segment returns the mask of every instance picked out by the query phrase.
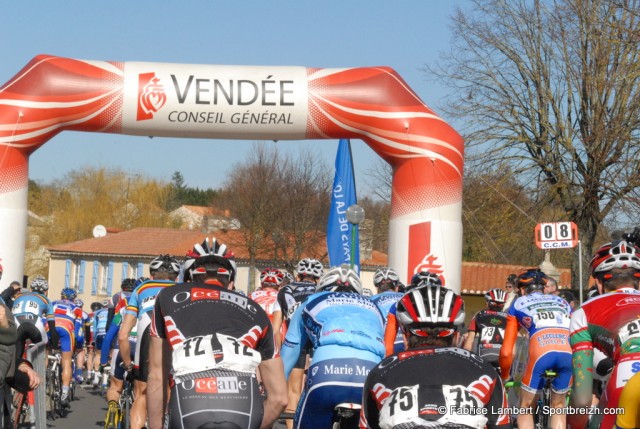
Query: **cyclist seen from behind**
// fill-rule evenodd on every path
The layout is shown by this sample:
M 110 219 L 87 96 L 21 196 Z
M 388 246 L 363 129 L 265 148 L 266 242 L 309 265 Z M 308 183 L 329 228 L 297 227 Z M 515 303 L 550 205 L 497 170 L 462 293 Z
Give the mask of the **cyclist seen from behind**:
M 274 331 L 286 333 L 288 329 L 291 318 L 296 310 L 308 297 L 316 292 L 316 285 L 323 272 L 323 266 L 321 262 L 312 258 L 304 258 L 299 261 L 296 267 L 297 281 L 292 282 L 282 287 L 278 293 L 277 301 L 281 311 L 281 314 L 275 314 L 273 323 Z M 301 395 L 305 369 L 307 362 L 307 358 L 310 352 L 310 344 L 302 344 L 303 348 L 298 360 L 289 374 L 287 379 L 288 387 L 288 394 L 289 402 L 285 411 L 290 413 L 295 411 Z M 292 423 L 289 418 L 286 423 L 288 429 L 292 428 Z
M 59 341 L 55 325 L 53 307 L 51 303 L 47 297 L 47 293 L 49 288 L 47 280 L 43 277 L 37 276 L 30 284 L 30 291 L 25 291 L 20 293 L 14 298 L 12 311 L 17 322 L 20 323 L 30 323 L 36 326 L 40 332 L 42 337 L 42 343 L 46 343 L 47 336 L 45 327 L 43 321 L 43 317 L 46 320 L 49 330 L 54 338 L 55 343 L 58 345 Z
M 180 271 L 180 265 L 175 257 L 168 255 L 160 255 L 152 260 L 149 265 L 150 274 L 152 279 L 141 284 L 135 289 L 128 300 L 124 318 L 118 333 L 118 341 L 123 365 L 127 372 L 133 372 L 134 384 L 134 401 L 130 412 L 132 429 L 140 429 L 145 426 L 146 418 L 146 386 L 148 374 L 149 350 L 149 328 L 155 300 L 159 292 L 163 289 L 173 286 Z M 137 338 L 134 361 L 131 361 L 131 348 L 130 337 L 135 328 Z
M 179 284 L 161 291 L 156 300 L 151 327 L 150 365 L 148 383 L 148 403 L 149 429 L 159 429 L 163 427 L 203 429 L 224 428 L 252 429 L 269 428 L 285 407 L 287 400 L 283 367 L 275 346 L 272 327 L 266 312 L 254 301 L 232 290 L 235 271 L 230 261 L 231 253 L 226 251 L 226 246 L 217 244 L 215 240 L 206 250 L 207 254 L 185 260 L 185 272 L 192 282 Z M 163 421 L 167 385 L 171 389 L 166 422 Z M 266 393 L 266 399 L 262 398 L 255 370 L 259 370 Z M 168 381 L 167 367 L 172 371 Z
M 76 320 L 82 320 L 83 315 L 81 308 L 77 307 L 74 302 L 77 296 L 76 291 L 70 288 L 64 288 L 61 292 L 61 299 L 52 303 L 55 322 L 55 330 L 60 340 L 61 358 L 61 366 L 62 390 L 61 403 L 64 408 L 69 408 L 69 399 L 68 394 L 72 376 L 72 360 L 75 344 Z M 53 348 L 56 348 L 54 335 L 51 331 L 50 343 Z
M 364 390 L 360 427 L 372 429 L 391 428 L 511 428 L 508 415 L 498 412 L 506 407 L 506 396 L 500 377 L 492 366 L 473 353 L 453 346 L 458 342 L 458 331 L 465 321 L 464 304 L 462 298 L 451 290 L 436 284 L 426 283 L 410 290 L 397 303 L 396 316 L 407 342 L 408 350 L 386 357 L 368 375 Z
M 532 268 L 517 276 L 517 286 L 524 294 L 514 301 L 508 311 L 507 323 L 504 340 L 500 353 L 499 361 L 503 380 L 509 379 L 513 355 L 513 350 L 520 325 L 529 333 L 528 352 L 528 362 L 521 380 L 520 397 L 520 407 L 528 410 L 529 412 L 518 414 L 517 419 L 518 429 L 533 429 L 534 425 L 533 413 L 536 393 L 542 390 L 545 384 L 545 371 L 551 370 L 557 373 L 551 384 L 550 406 L 558 410 L 566 406 L 566 399 L 571 383 L 572 372 L 571 365 L 572 350 L 569 341 L 569 329 L 571 309 L 568 303 L 562 298 L 556 295 L 545 295 L 543 292 L 547 277 L 540 269 Z M 566 424 L 566 413 L 556 412 L 551 415 L 550 421 L 552 428 L 564 428 Z
M 378 307 L 366 297 L 362 296 L 362 286 L 358 275 L 347 267 L 332 267 L 320 278 L 316 294 L 310 296 L 296 311 L 291 319 L 282 349 L 282 354 L 286 375 L 294 368 L 307 341 L 311 343 L 313 351 L 303 394 L 299 402 L 294 419 L 294 427 L 301 429 L 330 428 L 333 415 L 334 407 L 340 403 L 361 403 L 362 391 L 367 374 L 384 357 L 384 319 Z
M 281 318 L 281 310 L 277 300 L 278 295 L 278 291 L 284 279 L 284 275 L 278 268 L 266 268 L 261 271 L 260 278 L 261 288 L 252 292 L 248 297 L 255 301 L 266 311 L 272 324 L 275 317 Z M 274 332 L 274 337 L 278 350 L 282 342 L 281 334 L 282 324 L 279 330 Z
M 594 348 L 599 350 L 614 361 L 614 368 L 599 403 L 599 407 L 617 408 L 620 393 L 631 376 L 640 369 L 640 296 L 638 289 L 640 278 L 640 248 L 624 239 L 603 245 L 595 254 L 590 263 L 591 273 L 594 278 L 600 294 L 584 303 L 571 317 L 571 343 L 573 350 L 573 367 L 575 383 L 571 397 L 574 405 L 587 408 L 591 403 L 592 383 L 594 368 Z M 607 429 L 614 427 L 616 415 L 604 415 L 600 428 Z M 624 415 L 620 415 L 620 428 L 640 427 L 640 420 L 627 421 Z M 576 415 L 569 418 L 572 427 L 584 427 L 586 419 Z
M 370 298 L 378 307 L 382 313 L 386 324 L 387 316 L 391 308 L 404 295 L 397 290 L 401 284 L 398 273 L 392 268 L 387 267 L 376 270 L 373 280 L 377 293 Z M 404 349 L 404 345 L 402 333 L 398 328 L 392 351 L 396 353 Z
M 499 370 L 499 357 L 504 338 L 507 321 L 507 315 L 503 310 L 507 295 L 504 289 L 495 288 L 490 290 L 485 294 L 486 308 L 480 311 L 474 315 L 469 325 L 468 332 L 464 345 L 464 349 L 472 351 L 478 355 L 484 360 Z

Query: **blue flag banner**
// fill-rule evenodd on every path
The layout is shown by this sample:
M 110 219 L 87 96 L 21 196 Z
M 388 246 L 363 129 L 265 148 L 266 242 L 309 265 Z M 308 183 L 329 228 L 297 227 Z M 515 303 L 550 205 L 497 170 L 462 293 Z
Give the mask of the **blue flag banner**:
M 340 139 L 335 164 L 336 171 L 332 191 L 332 196 L 327 231 L 327 244 L 330 266 L 345 264 L 351 265 L 352 250 L 351 252 L 352 230 L 355 226 L 348 222 L 346 214 L 348 207 L 357 203 L 355 180 L 349 139 Z M 354 245 L 354 258 L 353 265 L 355 270 L 359 273 L 359 234 L 356 226 Z

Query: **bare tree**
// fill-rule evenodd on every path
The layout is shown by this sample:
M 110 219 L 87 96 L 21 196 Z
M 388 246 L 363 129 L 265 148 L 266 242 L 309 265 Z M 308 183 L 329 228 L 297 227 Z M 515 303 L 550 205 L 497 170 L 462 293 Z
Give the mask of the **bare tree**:
M 640 68 L 638 44 L 640 32 L 639 0 L 472 0 L 472 7 L 467 11 L 458 10 L 453 19 L 454 42 L 450 52 L 438 65 L 425 67 L 426 72 L 442 80 L 456 90 L 455 99 L 444 108 L 448 114 L 459 119 L 470 150 L 468 162 L 493 165 L 507 159 L 524 184 L 543 182 L 564 211 L 564 219 L 544 219 L 545 221 L 570 220 L 577 224 L 586 253 L 592 250 L 599 226 L 640 184 L 639 166 Z M 573 261 L 574 273 L 578 262 L 577 258 Z M 574 276 L 574 288 L 578 279 Z

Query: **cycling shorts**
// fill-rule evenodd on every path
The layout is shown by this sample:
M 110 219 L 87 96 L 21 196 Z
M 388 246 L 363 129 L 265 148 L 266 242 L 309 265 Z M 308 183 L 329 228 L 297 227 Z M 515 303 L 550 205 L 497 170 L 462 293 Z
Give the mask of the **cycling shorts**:
M 106 334 L 100 334 L 95 337 L 95 344 L 94 344 L 97 350 L 101 350 L 103 342 L 106 336 Z
M 56 325 L 56 331 L 58 334 L 60 342 L 60 347 L 62 352 L 72 352 L 74 349 L 75 341 L 73 328 L 68 329 L 68 327 Z
M 263 414 L 263 401 L 256 378 L 250 374 L 228 371 L 214 371 L 214 375 L 203 378 L 198 378 L 182 381 L 171 386 L 171 391 L 167 419 L 171 428 L 195 428 L 258 429 L 261 425 Z
M 521 384 L 522 389 L 530 393 L 535 393 L 543 389 L 545 382 L 544 375 L 546 370 L 551 370 L 555 371 L 557 375 L 551 383 L 552 391 L 558 394 L 563 394 L 568 392 L 571 384 L 573 372 L 572 365 L 572 352 L 569 342 L 567 330 L 551 328 L 547 328 L 534 333 L 531 337 L 529 343 L 529 350 L 527 366 L 523 374 Z
M 337 358 L 335 359 L 326 359 L 319 362 L 312 362 L 308 371 L 308 377 L 294 417 L 294 428 L 326 428 L 331 427 L 334 411 L 334 407 L 340 403 L 349 402 L 361 404 L 364 385 L 368 372 L 377 365 L 377 361 L 372 361 L 354 358 Z M 358 351 L 354 350 L 354 354 Z
M 119 380 L 124 380 L 125 369 L 121 366 L 122 360 L 119 348 L 114 348 L 112 353 L 110 365 L 111 366 L 110 373 L 113 377 Z M 130 357 L 133 362 L 135 352 L 135 348 L 136 346 L 135 341 L 129 341 L 130 347 Z
M 312 351 L 312 346 L 310 342 L 306 342 L 308 343 L 306 345 L 302 347 L 300 355 L 297 361 L 294 365 L 293 369 L 304 369 L 306 368 L 307 360 L 308 355 L 310 355 Z
M 75 344 L 75 348 L 76 350 L 80 350 L 84 348 L 84 337 L 76 336 Z
M 133 376 L 135 380 L 146 382 L 148 378 L 149 355 L 150 333 L 150 327 L 147 325 L 143 331 L 141 336 L 140 334 L 136 343 L 134 363 Z

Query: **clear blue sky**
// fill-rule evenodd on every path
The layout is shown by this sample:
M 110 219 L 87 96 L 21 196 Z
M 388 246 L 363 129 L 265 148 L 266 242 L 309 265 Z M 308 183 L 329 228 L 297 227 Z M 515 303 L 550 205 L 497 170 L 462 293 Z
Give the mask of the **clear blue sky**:
M 446 92 L 428 81 L 420 68 L 437 59 L 440 51 L 446 50 L 450 36 L 448 22 L 456 6 L 464 6 L 464 0 L 359 0 L 289 1 L 273 0 L 215 1 L 121 0 L 104 2 L 74 1 L 5 2 L 0 17 L 0 41 L 2 56 L 0 84 L 4 84 L 35 55 L 48 54 L 82 59 L 236 65 L 276 65 L 330 68 L 338 67 L 389 66 L 395 69 L 430 107 L 437 111 Z M 63 132 L 47 143 L 32 155 L 30 162 L 30 179 L 48 181 L 62 177 L 71 170 L 89 166 L 115 167 L 169 181 L 173 171 L 181 171 L 188 185 L 203 188 L 221 186 L 227 173 L 246 156 L 253 142 L 139 137 L 89 133 Z M 283 141 L 276 143 L 282 150 L 296 154 L 301 150 L 313 150 L 332 167 L 338 141 Z M 360 140 L 352 142 L 357 181 L 360 197 L 366 190 L 365 174 L 378 157 Z

